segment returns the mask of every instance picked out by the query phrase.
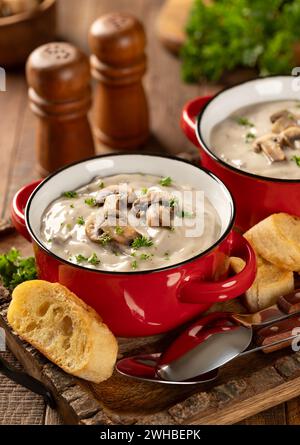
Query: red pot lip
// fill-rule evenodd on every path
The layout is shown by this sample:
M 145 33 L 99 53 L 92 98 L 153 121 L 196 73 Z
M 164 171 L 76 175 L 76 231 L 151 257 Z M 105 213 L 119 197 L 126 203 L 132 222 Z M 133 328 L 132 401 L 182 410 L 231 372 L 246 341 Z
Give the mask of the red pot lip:
M 197 118 L 196 131 L 196 135 L 201 146 L 208 155 L 224 167 L 242 176 L 246 176 L 257 180 L 276 183 L 300 183 L 300 179 L 289 179 L 275 178 L 259 175 L 241 170 L 227 163 L 217 156 L 209 147 L 204 140 L 200 128 L 200 123 L 203 115 L 206 109 L 210 103 L 225 92 L 229 90 L 233 89 L 238 86 L 249 83 L 268 78 L 283 77 L 295 77 L 288 75 L 268 75 L 270 76 L 258 77 L 253 79 L 240 82 L 232 86 L 225 87 L 211 98 L 203 107 L 200 112 Z
M 233 229 L 236 213 L 236 208 L 232 194 L 227 187 L 218 177 L 208 170 L 202 167 L 192 164 L 188 161 L 174 156 L 161 154 L 149 153 L 145 152 L 143 153 L 137 152 L 123 153 L 119 153 L 109 154 L 111 153 L 91 157 L 70 164 L 57 170 L 42 181 L 34 190 L 29 197 L 25 210 L 25 221 L 27 229 L 32 239 L 43 251 L 57 260 L 70 266 L 76 268 L 89 272 L 107 275 L 135 276 L 163 272 L 169 270 L 176 269 L 184 265 L 192 262 L 206 255 L 213 250 L 225 240 Z M 30 207 L 33 199 L 38 190 L 44 186 L 47 182 L 59 173 L 74 165 L 80 164 L 96 158 L 123 156 L 129 156 L 127 155 L 151 156 L 171 159 L 188 164 L 206 173 L 221 186 L 224 187 L 231 199 L 231 218 L 227 228 L 221 237 L 210 247 L 201 253 L 179 263 L 165 267 L 141 271 L 124 272 L 104 271 L 106 270 L 90 269 L 81 265 L 72 263 L 58 256 L 49 250 L 43 245 L 38 237 L 34 233 L 31 227 L 29 215 L 30 211 Z

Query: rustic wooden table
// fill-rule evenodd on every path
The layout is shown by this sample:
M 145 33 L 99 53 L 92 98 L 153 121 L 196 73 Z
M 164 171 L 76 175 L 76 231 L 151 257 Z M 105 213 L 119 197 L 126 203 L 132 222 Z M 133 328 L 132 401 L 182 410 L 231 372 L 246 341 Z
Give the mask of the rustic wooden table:
M 168 151 L 174 153 L 193 150 L 191 145 L 182 134 L 179 125 L 180 111 L 185 102 L 196 95 L 214 93 L 218 87 L 184 85 L 180 79 L 180 68 L 178 60 L 166 52 L 157 41 L 155 33 L 155 19 L 164 0 L 84 0 L 58 0 L 58 13 L 59 37 L 79 45 L 87 52 L 87 31 L 93 20 L 103 13 L 113 10 L 128 11 L 133 13 L 144 22 L 148 37 L 149 70 L 145 82 L 150 103 L 152 136 L 147 149 Z M 34 167 L 34 141 L 35 119 L 28 107 L 26 85 L 23 72 L 9 72 L 7 78 L 7 92 L 0 94 L 0 217 L 9 217 L 9 205 L 15 190 L 37 177 Z M 46 408 L 41 398 L 14 384 L 4 377 L 0 376 L 0 424 L 57 424 L 62 423 L 53 410 Z M 280 405 L 244 421 L 243 424 L 300 424 L 300 399 L 295 399 L 287 403 Z M 25 245 L 16 238 L 16 247 L 21 247 L 24 254 L 31 254 L 30 244 Z M 5 357 L 15 363 L 15 358 L 8 352 L 4 352 Z

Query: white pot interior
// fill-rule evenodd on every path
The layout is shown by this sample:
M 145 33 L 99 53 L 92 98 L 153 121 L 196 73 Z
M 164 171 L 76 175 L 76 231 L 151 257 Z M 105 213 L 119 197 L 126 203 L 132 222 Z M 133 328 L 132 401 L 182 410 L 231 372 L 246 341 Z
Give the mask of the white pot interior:
M 206 145 L 209 146 L 210 136 L 212 130 L 214 126 L 222 121 L 234 112 L 243 107 L 270 101 L 289 100 L 295 100 L 300 99 L 300 79 L 293 76 L 277 76 L 252 80 L 225 90 L 215 97 L 206 107 L 202 115 L 199 128 L 201 136 Z
M 182 161 L 173 159 L 156 156 L 128 154 L 129 155 L 114 155 L 95 158 L 81 162 L 75 165 L 68 167 L 45 180 L 33 194 L 26 208 L 27 222 L 28 227 L 32 234 L 38 239 L 40 239 L 40 225 L 43 212 L 51 202 L 60 196 L 63 192 L 73 190 L 90 182 L 94 177 L 99 176 L 103 177 L 119 174 L 140 173 L 156 175 L 164 177 L 171 176 L 174 182 L 181 184 L 188 184 L 197 190 L 204 191 L 205 195 L 210 201 L 218 212 L 222 225 L 222 232 L 220 237 L 224 234 L 232 222 L 234 211 L 234 207 L 231 195 L 226 187 L 217 179 L 197 167 Z

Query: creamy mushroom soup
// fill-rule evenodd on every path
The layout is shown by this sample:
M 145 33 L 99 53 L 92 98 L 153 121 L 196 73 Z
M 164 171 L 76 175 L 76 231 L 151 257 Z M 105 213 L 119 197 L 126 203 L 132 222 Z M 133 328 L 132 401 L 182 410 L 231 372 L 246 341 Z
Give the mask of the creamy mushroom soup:
M 48 206 L 42 217 L 41 232 L 42 239 L 47 248 L 60 257 L 71 262 L 85 267 L 109 271 L 123 272 L 156 269 L 176 264 L 193 257 L 212 246 L 221 236 L 221 221 L 214 207 L 201 191 L 197 191 L 186 185 L 175 184 L 172 178 L 138 174 L 121 174 L 104 178 L 97 177 L 90 183 L 74 191 L 67 191 Z
M 211 131 L 210 144 L 216 155 L 227 163 L 242 170 L 262 176 L 285 179 L 300 179 L 300 101 L 274 101 L 249 106 L 240 109 L 218 124 Z

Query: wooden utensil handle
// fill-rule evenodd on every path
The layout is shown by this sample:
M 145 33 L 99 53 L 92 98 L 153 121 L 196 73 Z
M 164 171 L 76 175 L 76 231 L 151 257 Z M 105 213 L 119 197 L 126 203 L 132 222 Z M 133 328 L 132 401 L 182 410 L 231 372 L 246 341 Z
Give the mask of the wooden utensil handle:
M 296 289 L 295 291 L 287 295 L 283 296 L 281 296 L 278 300 L 277 304 L 279 308 L 280 309 L 284 312 L 288 314 L 292 314 L 298 312 L 300 312 L 300 289 Z
M 276 341 L 290 337 L 290 336 L 300 334 L 300 315 L 298 314 L 294 316 L 284 320 L 278 322 L 270 326 L 268 326 L 257 331 L 255 337 L 255 343 L 259 346 L 266 346 Z M 286 342 L 266 348 L 263 352 L 268 353 L 285 348 L 291 345 L 293 340 L 287 340 Z

